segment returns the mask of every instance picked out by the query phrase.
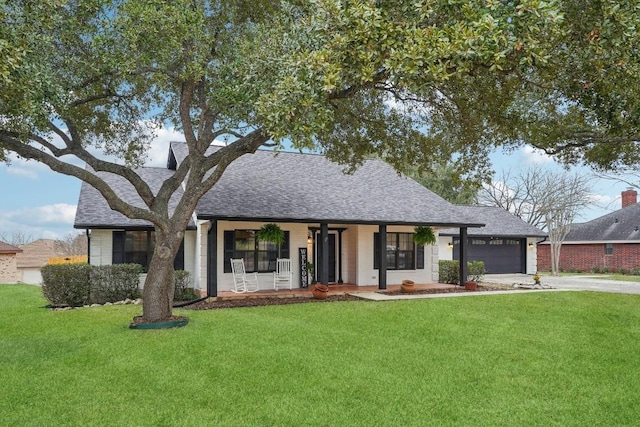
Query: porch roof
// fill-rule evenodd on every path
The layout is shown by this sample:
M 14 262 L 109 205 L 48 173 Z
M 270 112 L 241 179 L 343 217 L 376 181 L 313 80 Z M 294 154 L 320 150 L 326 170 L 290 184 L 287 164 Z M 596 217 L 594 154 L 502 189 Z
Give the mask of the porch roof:
M 303 222 L 312 223 L 323 222 L 334 223 L 430 225 L 452 227 L 481 227 L 484 223 L 476 219 L 458 206 L 453 205 L 415 181 L 396 172 L 391 166 L 380 160 L 368 160 L 352 174 L 344 174 L 344 167 L 330 161 L 323 155 L 286 152 L 275 153 L 270 150 L 259 150 L 255 153 L 242 156 L 229 166 L 218 183 L 201 200 L 196 210 L 199 219 L 254 220 L 272 222 Z M 172 159 L 178 165 L 187 155 L 186 143 L 175 143 L 171 144 Z M 213 145 L 210 151 L 222 149 Z

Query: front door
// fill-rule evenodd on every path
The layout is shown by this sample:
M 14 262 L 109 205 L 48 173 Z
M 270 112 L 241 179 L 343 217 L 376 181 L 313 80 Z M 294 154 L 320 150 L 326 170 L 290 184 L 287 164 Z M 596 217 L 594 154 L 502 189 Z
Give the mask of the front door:
M 329 283 L 336 282 L 336 233 L 328 233 L 328 281 Z M 316 267 L 315 272 L 316 279 L 319 280 L 320 276 L 321 260 L 321 253 L 319 233 L 316 236 L 316 243 L 314 251 L 315 253 L 315 261 L 314 263 Z

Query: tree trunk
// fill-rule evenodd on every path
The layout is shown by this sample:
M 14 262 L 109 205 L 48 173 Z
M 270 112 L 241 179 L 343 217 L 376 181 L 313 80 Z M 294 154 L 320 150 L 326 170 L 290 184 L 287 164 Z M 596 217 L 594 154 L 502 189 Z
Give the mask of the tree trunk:
M 551 254 L 551 267 L 553 276 L 559 276 L 559 266 L 560 256 L 561 242 L 553 242 L 550 244 Z
M 148 323 L 163 321 L 169 319 L 172 315 L 172 307 L 174 292 L 174 259 L 185 233 L 181 232 L 164 232 L 156 227 L 155 234 L 156 239 L 154 252 L 152 256 L 144 286 L 143 295 L 143 322 Z

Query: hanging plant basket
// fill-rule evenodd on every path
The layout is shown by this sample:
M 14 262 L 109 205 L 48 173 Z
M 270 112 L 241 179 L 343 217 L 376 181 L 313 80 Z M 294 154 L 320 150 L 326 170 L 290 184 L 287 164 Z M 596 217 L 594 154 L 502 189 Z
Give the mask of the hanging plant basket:
M 256 234 L 257 239 L 261 241 L 271 242 L 277 245 L 281 245 L 284 241 L 285 236 L 284 232 L 281 227 L 274 223 L 270 223 L 264 225 L 260 228 Z
M 432 228 L 428 226 L 416 226 L 414 230 L 413 240 L 415 243 L 423 246 L 436 243 L 437 240 L 434 232 Z

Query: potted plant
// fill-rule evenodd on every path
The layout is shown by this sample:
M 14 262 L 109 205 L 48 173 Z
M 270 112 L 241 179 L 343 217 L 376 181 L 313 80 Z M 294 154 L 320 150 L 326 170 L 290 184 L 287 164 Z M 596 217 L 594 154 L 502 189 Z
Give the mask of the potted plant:
M 312 294 L 314 298 L 319 299 L 326 299 L 329 290 L 328 286 L 321 284 L 315 284 L 312 290 Z
M 406 279 L 402 281 L 401 286 L 401 292 L 407 293 L 411 293 L 415 292 L 415 285 L 414 281 Z
M 278 254 L 278 259 L 280 256 L 281 245 L 284 241 L 285 235 L 281 227 L 274 223 L 264 224 L 255 235 L 259 241 L 264 241 L 273 243 L 277 246 Z
M 478 282 L 482 280 L 484 273 L 485 275 L 484 261 L 472 261 L 467 263 L 468 269 L 468 273 L 467 280 L 465 283 L 465 289 L 474 291 L 477 290 Z
M 308 261 L 306 262 L 308 276 L 310 283 L 315 283 L 314 268 L 314 264 Z
M 424 246 L 428 244 L 435 244 L 437 240 L 434 232 L 432 228 L 428 226 L 416 226 L 414 230 L 413 241 L 417 244 Z

